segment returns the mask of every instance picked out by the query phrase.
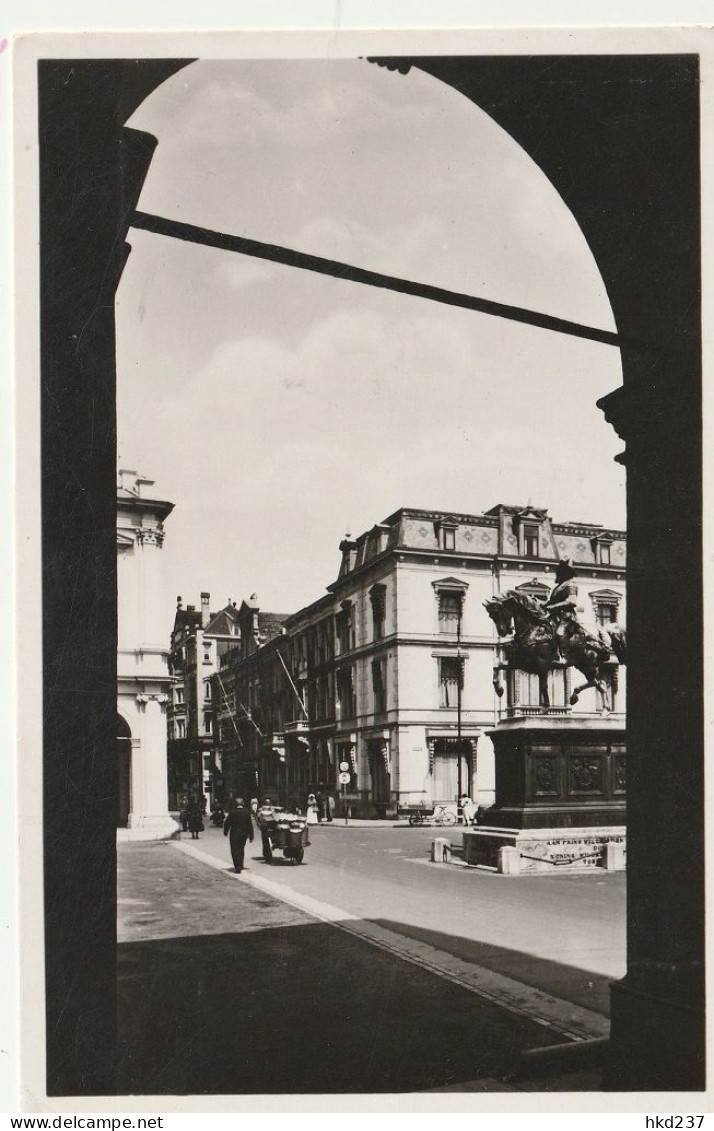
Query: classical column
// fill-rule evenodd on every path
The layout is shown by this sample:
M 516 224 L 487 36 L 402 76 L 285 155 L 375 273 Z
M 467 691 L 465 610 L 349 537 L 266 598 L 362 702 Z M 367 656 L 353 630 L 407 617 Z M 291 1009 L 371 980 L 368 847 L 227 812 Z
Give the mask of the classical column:
M 165 640 L 168 634 L 163 611 L 164 592 L 161 549 L 164 537 L 163 521 L 172 510 L 173 504 L 145 495 L 154 482 L 124 470 L 118 498 L 118 520 L 122 537 L 122 567 L 119 577 L 119 633 L 118 676 L 121 695 L 131 695 L 136 704 L 135 729 L 131 735 L 139 741 L 132 751 L 130 811 L 126 829 L 119 832 L 119 839 L 158 839 L 175 834 L 177 827 L 168 810 L 166 707 L 171 688 Z M 126 549 L 126 538 L 133 539 L 133 547 Z
M 127 823 L 130 839 L 159 839 L 174 834 L 178 827 L 169 813 L 166 753 L 166 706 L 168 702 L 168 694 L 161 692 L 137 694 L 140 722 L 140 737 L 136 745 L 132 741 L 131 808 Z

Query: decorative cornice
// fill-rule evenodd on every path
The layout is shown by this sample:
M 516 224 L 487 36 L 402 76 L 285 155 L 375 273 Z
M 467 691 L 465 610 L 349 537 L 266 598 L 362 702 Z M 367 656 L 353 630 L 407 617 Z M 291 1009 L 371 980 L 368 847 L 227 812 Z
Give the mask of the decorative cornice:
M 446 577 L 431 581 L 431 585 L 436 591 L 443 590 L 457 591 L 463 594 L 469 589 L 469 583 L 454 577 Z
M 164 532 L 162 527 L 137 527 L 136 532 L 137 542 L 141 545 L 154 545 L 160 548 L 163 544 L 164 538 Z

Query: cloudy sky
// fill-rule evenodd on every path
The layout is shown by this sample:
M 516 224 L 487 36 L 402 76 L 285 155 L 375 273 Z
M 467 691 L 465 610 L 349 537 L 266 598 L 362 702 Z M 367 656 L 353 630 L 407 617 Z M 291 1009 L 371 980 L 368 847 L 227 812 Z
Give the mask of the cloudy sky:
M 623 446 L 594 404 L 622 380 L 617 349 L 434 303 L 137 231 L 117 299 L 119 463 L 156 479 L 156 493 L 175 502 L 164 542 L 169 627 L 176 593 L 192 604 L 206 588 L 215 607 L 257 591 L 262 608 L 288 613 L 317 598 L 338 572 L 338 543 L 347 531 L 356 536 L 403 505 L 475 513 L 501 502 L 544 505 L 554 517 L 625 526 L 624 471 L 612 459 Z M 138 207 L 149 212 L 614 330 L 607 294 L 588 248 L 573 218 L 539 169 L 489 117 L 453 90 L 415 69 L 403 77 L 361 60 L 199 62 L 178 73 L 146 101 L 129 124 L 154 134 L 159 141 Z

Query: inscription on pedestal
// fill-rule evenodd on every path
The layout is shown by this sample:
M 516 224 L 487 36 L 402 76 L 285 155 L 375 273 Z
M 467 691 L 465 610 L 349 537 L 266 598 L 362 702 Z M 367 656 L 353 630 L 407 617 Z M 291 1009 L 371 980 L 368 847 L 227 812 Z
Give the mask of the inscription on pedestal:
M 571 834 L 542 829 L 520 831 L 480 827 L 463 833 L 464 857 L 468 864 L 494 867 L 503 872 L 502 863 L 504 852 L 519 855 L 518 864 L 508 869 L 508 874 L 559 874 L 565 872 L 585 872 L 597 869 L 623 870 L 625 866 L 626 842 L 625 829 L 621 826 L 589 831 L 583 827 Z

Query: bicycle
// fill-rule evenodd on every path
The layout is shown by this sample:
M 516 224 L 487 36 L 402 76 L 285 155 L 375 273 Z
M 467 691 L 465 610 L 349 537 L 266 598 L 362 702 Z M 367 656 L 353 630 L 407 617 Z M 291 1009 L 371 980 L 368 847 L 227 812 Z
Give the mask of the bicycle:
M 444 805 L 439 805 L 435 807 L 433 818 L 433 823 L 438 826 L 445 826 L 450 827 L 456 824 L 457 818 L 455 814 Z
M 457 820 L 456 815 L 444 805 L 438 805 L 433 808 L 428 808 L 422 804 L 415 806 L 407 806 L 399 807 L 398 814 L 402 817 L 407 817 L 410 826 L 415 827 L 424 825 L 451 826 L 455 825 Z

